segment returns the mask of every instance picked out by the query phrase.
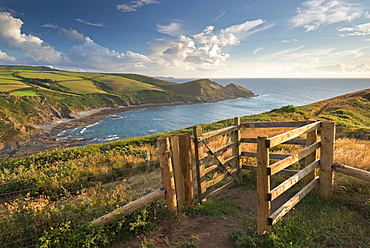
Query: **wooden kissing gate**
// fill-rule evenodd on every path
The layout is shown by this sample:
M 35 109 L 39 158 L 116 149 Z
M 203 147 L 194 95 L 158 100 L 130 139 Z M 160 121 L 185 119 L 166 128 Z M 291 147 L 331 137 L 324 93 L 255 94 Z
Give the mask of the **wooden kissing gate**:
M 167 137 L 158 137 L 158 145 L 166 203 L 169 209 L 176 212 L 182 211 L 186 207 L 192 207 L 197 196 L 198 202 L 202 203 L 218 192 L 224 189 L 242 181 L 242 169 L 257 171 L 258 219 L 258 233 L 261 235 L 271 230 L 271 226 L 279 220 L 316 186 L 319 186 L 319 193 L 325 198 L 330 198 L 332 193 L 333 177 L 333 158 L 335 130 L 334 122 L 301 121 L 283 122 L 266 122 L 240 123 L 240 118 L 235 118 L 233 125 L 219 130 L 203 133 L 201 126 L 194 126 L 193 131 L 194 135 L 192 139 L 188 133 Z M 272 137 L 260 135 L 255 138 L 247 138 L 241 137 L 241 130 L 251 128 L 288 128 L 294 129 Z M 304 187 L 275 211 L 271 214 L 271 202 L 284 193 L 302 179 Z M 302 150 L 291 155 L 270 153 L 270 149 L 282 144 L 290 144 L 304 146 Z M 291 175 L 284 182 L 272 189 L 270 185 L 271 177 L 276 174 Z M 304 161 L 304 168 L 299 171 L 286 170 L 286 168 L 299 161 Z M 257 147 L 256 151 L 242 151 L 242 143 L 254 143 Z M 257 166 L 242 164 L 246 157 L 257 157 Z M 271 159 L 278 159 L 277 163 L 270 164 Z M 322 134 L 319 140 L 318 130 Z

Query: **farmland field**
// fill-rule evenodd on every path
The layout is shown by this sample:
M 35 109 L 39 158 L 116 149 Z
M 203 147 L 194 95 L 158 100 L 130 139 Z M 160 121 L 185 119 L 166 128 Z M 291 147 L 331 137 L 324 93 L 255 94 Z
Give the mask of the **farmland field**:
M 33 88 L 29 86 L 22 84 L 24 85 L 14 85 L 8 84 L 6 85 L 0 85 L 0 92 L 8 92 L 14 90 L 26 88 Z
M 1 75 L 0 78 L 0 85 L 25 85 L 24 83 L 18 80 L 9 79 L 5 79 L 1 78 Z
M 59 84 L 61 85 L 69 88 L 71 92 L 79 94 L 83 94 L 100 93 L 107 93 L 97 88 L 91 81 L 87 80 L 77 80 L 75 81 L 70 81 L 60 82 Z
M 48 79 L 56 81 L 79 80 L 83 79 L 79 77 L 78 77 L 63 75 L 56 72 L 49 72 L 31 71 L 23 71 L 19 73 L 20 76 L 26 78 L 27 78 Z
M 36 92 L 30 91 L 18 91 L 16 92 L 12 92 L 11 95 L 18 96 L 39 96 Z
M 94 79 L 96 80 L 107 84 L 114 89 L 115 92 L 122 93 L 128 93 L 135 92 L 143 90 L 152 90 L 163 91 L 163 90 L 155 86 L 137 81 L 135 80 L 125 78 L 117 76 L 109 75 L 108 75 L 100 77 Z
M 9 71 L 0 71 L 0 80 L 5 79 L 9 79 L 18 80 L 20 79 L 11 74 L 15 72 Z

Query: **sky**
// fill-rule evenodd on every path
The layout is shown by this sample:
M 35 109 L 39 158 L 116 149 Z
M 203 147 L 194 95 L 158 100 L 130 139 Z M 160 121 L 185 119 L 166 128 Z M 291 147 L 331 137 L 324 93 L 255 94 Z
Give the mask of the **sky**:
M 154 77 L 197 78 L 212 78 L 317 77 L 370 78 L 370 0 L 364 0 L 0 0 L 0 64 L 41 65 L 70 71 L 136 73 Z

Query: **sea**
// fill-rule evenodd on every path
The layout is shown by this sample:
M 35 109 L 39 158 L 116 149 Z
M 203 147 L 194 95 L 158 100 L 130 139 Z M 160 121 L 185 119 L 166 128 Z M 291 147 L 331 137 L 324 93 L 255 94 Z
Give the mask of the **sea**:
M 90 125 L 62 131 L 57 135 L 59 140 L 77 139 L 81 141 L 77 145 L 84 145 L 96 143 L 102 143 L 110 141 L 132 137 L 144 136 L 156 133 L 170 131 L 182 128 L 190 127 L 197 124 L 202 124 L 211 123 L 226 119 L 262 113 L 288 105 L 300 106 L 312 103 L 361 90 L 370 88 L 370 79 L 364 79 L 332 78 L 328 79 L 284 78 L 217 78 L 212 80 L 224 86 L 230 83 L 234 83 L 249 89 L 258 96 L 250 98 L 243 98 L 212 103 L 207 103 L 191 105 L 181 105 L 149 108 L 122 112 L 110 115 Z M 170 79 L 169 81 L 180 83 L 191 81 L 193 79 Z

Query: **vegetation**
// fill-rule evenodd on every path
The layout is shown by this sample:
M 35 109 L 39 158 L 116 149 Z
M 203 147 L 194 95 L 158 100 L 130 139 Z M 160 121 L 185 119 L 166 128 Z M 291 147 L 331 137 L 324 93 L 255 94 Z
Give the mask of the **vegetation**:
M 140 179 L 152 187 L 158 186 L 147 180 L 152 176 L 158 178 L 159 170 L 152 174 L 144 174 L 145 168 L 144 150 L 150 150 L 154 155 L 157 137 L 193 131 L 189 128 L 168 133 L 156 134 L 139 138 L 132 138 L 106 143 L 39 153 L 28 157 L 15 159 L 7 158 L 0 162 L 0 234 L 0 246 L 7 244 L 14 247 L 38 246 L 43 247 L 104 247 L 119 239 L 127 239 L 153 230 L 157 219 L 163 219 L 169 216 L 162 202 L 153 203 L 128 216 L 119 216 L 116 221 L 104 226 L 92 226 L 91 220 L 128 203 L 133 195 L 132 185 L 137 185 Z M 0 132 L 2 141 L 26 136 L 32 129 L 28 124 L 49 120 L 52 116 L 67 117 L 74 111 L 126 103 L 156 102 L 164 93 L 168 100 L 185 97 L 176 93 L 177 84 L 139 75 L 125 74 L 74 73 L 48 70 L 42 67 L 32 72 L 27 67 L 12 67 L 12 70 L 0 71 L 0 82 L 4 77 L 4 85 L 13 85 L 8 81 L 14 81 L 14 85 L 27 86 L 28 90 L 16 89 L 0 94 Z M 310 193 L 290 214 L 273 227 L 272 232 L 262 238 L 256 234 L 256 221 L 252 218 L 243 218 L 243 228 L 228 232 L 234 247 L 366 247 L 370 242 L 370 231 L 368 223 L 370 219 L 370 203 L 368 197 L 370 186 L 340 174 L 334 179 L 337 183 L 334 200 L 324 201 L 314 193 Z M 335 162 L 341 163 L 368 170 L 370 161 L 370 110 L 370 89 L 300 107 L 290 105 L 261 114 L 241 118 L 242 122 L 319 119 L 336 121 L 340 136 L 336 142 Z M 185 211 L 185 215 L 224 218 L 248 211 L 232 194 L 206 202 Z M 237 189 L 250 190 L 255 187 L 255 172 L 245 172 L 244 181 Z M 230 119 L 202 126 L 204 131 L 215 130 L 229 125 L 234 121 Z M 188 237 L 179 247 L 197 247 L 197 237 Z M 119 95 L 116 91 L 130 89 L 131 95 Z M 212 87 L 201 80 L 194 82 L 200 87 Z M 133 80 L 139 82 L 139 91 L 135 93 Z M 76 86 L 74 82 L 83 82 L 85 87 Z M 29 75 L 38 75 L 41 79 L 34 79 Z M 132 184 L 126 182 L 132 178 Z M 144 189 L 138 193 L 147 193 Z M 245 162 L 253 164 L 254 160 Z

